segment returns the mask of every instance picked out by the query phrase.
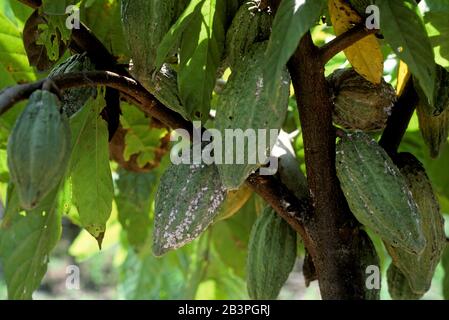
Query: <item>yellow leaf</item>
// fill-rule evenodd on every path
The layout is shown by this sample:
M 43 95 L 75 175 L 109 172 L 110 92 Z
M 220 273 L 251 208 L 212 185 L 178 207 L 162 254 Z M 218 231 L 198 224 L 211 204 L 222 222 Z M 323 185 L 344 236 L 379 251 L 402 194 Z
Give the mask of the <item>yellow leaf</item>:
M 379 84 L 381 81 L 383 73 L 383 55 L 378 41 L 375 35 L 369 35 L 346 49 L 344 53 L 356 72 L 372 83 Z M 362 19 L 355 10 L 342 0 L 328 0 L 329 11 L 334 30 L 337 36 L 342 34 L 350 29 L 355 25 L 361 23 Z
M 406 63 L 401 60 L 398 67 L 398 76 L 397 87 L 396 91 L 398 96 L 401 96 L 405 88 L 405 86 L 411 75 L 411 74 L 408 67 Z

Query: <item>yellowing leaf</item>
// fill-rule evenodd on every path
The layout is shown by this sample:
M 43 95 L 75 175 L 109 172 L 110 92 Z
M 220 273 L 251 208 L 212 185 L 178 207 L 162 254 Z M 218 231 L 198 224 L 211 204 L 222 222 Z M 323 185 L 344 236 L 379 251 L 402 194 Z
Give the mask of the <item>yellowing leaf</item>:
M 411 74 L 408 67 L 406 63 L 401 60 L 398 67 L 398 76 L 397 87 L 396 91 L 398 96 L 401 96 L 405 88 L 406 84 L 409 79 L 411 75 Z
M 375 84 L 379 84 L 381 81 L 383 73 L 383 55 L 378 41 L 374 35 L 370 35 L 355 43 L 344 51 L 347 58 L 353 67 L 355 71 L 369 81 Z M 340 35 L 352 28 L 354 25 L 362 22 L 362 18 L 358 14 L 358 13 L 342 0 L 329 0 L 328 4 L 330 16 L 336 36 Z

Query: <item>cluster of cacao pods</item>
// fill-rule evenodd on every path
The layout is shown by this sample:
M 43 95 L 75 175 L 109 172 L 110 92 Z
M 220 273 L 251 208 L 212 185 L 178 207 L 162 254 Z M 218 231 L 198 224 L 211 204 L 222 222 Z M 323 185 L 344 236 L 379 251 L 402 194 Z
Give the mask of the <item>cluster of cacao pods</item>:
M 441 258 L 446 242 L 444 231 L 444 223 L 437 200 L 429 180 L 422 165 L 412 154 L 402 153 L 396 156 L 394 162 L 376 141 L 363 132 L 356 132 L 342 136 L 337 148 L 336 164 L 337 174 L 351 211 L 360 223 L 374 232 L 383 240 L 388 252 L 392 258 L 392 264 L 387 273 L 390 294 L 395 299 L 409 299 L 422 297 L 429 289 L 435 269 Z

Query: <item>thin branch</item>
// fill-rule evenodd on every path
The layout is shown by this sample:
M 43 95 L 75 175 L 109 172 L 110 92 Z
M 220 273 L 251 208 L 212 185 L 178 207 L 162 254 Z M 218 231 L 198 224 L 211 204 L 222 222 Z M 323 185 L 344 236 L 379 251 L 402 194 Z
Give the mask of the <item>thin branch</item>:
M 360 24 L 352 28 L 346 32 L 336 37 L 336 38 L 320 48 L 321 59 L 323 64 L 325 64 L 330 60 L 337 54 L 342 51 L 369 35 L 376 33 L 379 30 L 375 29 L 370 30 L 366 28 L 364 24 Z
M 34 91 L 43 87 L 48 81 L 52 81 L 59 89 L 63 90 L 78 87 L 93 87 L 101 85 L 113 88 L 118 90 L 128 97 L 137 102 L 141 110 L 147 114 L 155 118 L 171 128 L 181 128 L 186 130 L 191 133 L 193 130 L 193 126 L 191 122 L 184 119 L 177 113 L 164 106 L 152 95 L 134 79 L 111 72 L 105 71 L 88 71 L 90 72 L 71 73 L 65 74 L 49 79 L 44 79 L 34 83 L 21 85 L 5 89 L 0 95 L 0 116 L 11 108 L 15 103 L 27 99 Z M 303 237 L 304 241 L 308 246 L 309 251 L 314 252 L 314 247 L 304 227 L 303 218 L 310 209 L 309 204 L 296 198 L 282 183 L 273 177 L 254 174 L 248 178 L 247 182 L 251 188 L 263 198 Z
M 379 143 L 391 157 L 395 156 L 414 112 L 418 101 L 418 96 L 414 87 L 412 77 L 407 82 L 404 91 L 395 104 L 393 108 L 392 113 L 388 120 L 387 125 L 379 142 Z
M 300 200 L 281 182 L 272 176 L 265 176 L 254 174 L 247 179 L 246 183 L 268 203 L 269 203 L 282 218 L 289 223 L 292 228 L 301 236 L 304 241 L 306 247 L 315 254 L 315 246 L 311 238 L 308 233 L 307 227 L 308 223 L 307 220 L 310 213 L 313 210 L 311 205 L 308 200 Z
M 189 132 L 193 131 L 193 125 L 175 112 L 167 108 L 135 80 L 131 77 L 126 69 L 117 65 L 116 60 L 105 47 L 85 25 L 81 24 L 81 28 L 72 32 L 72 49 L 79 52 L 86 52 L 91 60 L 100 68 L 106 70 L 111 70 L 118 73 L 104 72 L 98 72 L 66 75 L 52 79 L 60 89 L 66 89 L 71 87 L 105 85 L 119 90 L 129 99 L 137 102 L 142 111 L 158 120 L 171 128 L 183 128 Z M 316 252 L 315 247 L 307 232 L 307 224 L 303 223 L 303 218 L 309 209 L 308 198 L 305 205 L 279 181 L 272 177 L 252 174 L 247 181 L 251 188 L 269 203 L 277 212 L 283 218 L 301 235 L 311 255 Z M 40 87 L 45 80 L 34 84 L 34 91 L 31 86 L 24 85 L 18 95 L 24 98 Z M 19 0 L 35 9 L 41 6 L 41 0 Z M 9 107 L 17 102 L 17 98 L 11 98 L 13 91 L 10 92 L 8 101 Z M 2 101 L 0 96 L 0 115 L 6 111 L 2 106 Z

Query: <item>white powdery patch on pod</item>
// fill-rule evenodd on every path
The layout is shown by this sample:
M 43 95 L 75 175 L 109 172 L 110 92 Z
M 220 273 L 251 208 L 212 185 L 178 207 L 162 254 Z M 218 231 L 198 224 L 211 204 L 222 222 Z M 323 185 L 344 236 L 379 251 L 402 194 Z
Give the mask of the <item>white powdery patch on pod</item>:
M 161 181 L 156 198 L 156 208 L 155 231 L 153 241 L 153 250 L 156 255 L 161 255 L 165 253 L 169 250 L 177 249 L 194 240 L 212 223 L 221 206 L 225 199 L 226 191 L 222 185 L 219 176 L 218 171 L 215 165 L 182 165 L 176 166 L 172 165 L 164 174 Z

